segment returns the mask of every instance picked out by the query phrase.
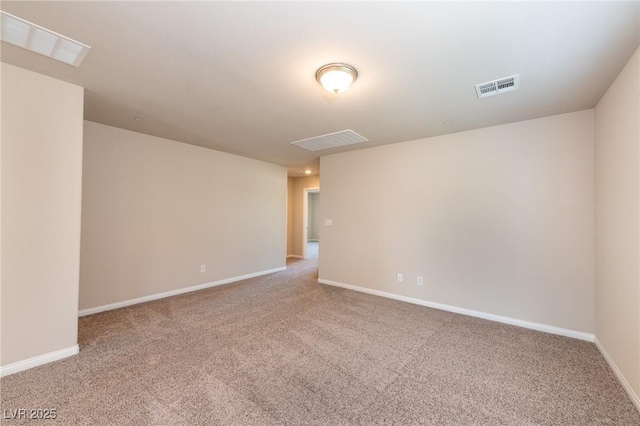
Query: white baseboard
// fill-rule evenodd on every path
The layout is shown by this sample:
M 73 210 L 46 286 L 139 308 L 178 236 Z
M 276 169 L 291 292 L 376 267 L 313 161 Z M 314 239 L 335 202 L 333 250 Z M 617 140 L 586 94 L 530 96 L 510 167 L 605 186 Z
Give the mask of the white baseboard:
M 216 281 L 179 289 L 123 301 L 86 309 L 81 310 L 77 313 L 79 317 L 90 315 L 102 312 L 121 308 L 177 295 L 209 288 L 269 274 L 286 270 L 286 266 L 244 275 L 229 278 Z
M 303 257 L 299 255 L 290 254 L 286 256 L 286 258 L 290 258 L 303 259 Z
M 595 336 L 594 342 L 609 366 L 616 376 L 618 380 L 627 393 L 631 399 L 637 410 L 640 412 L 640 397 L 635 393 L 633 389 L 617 366 L 612 358 L 608 353 L 600 341 Z
M 74 355 L 79 354 L 79 347 L 77 344 L 71 347 L 37 356 L 21 361 L 16 362 L 5 366 L 0 367 L 0 377 L 6 376 L 26 370 Z
M 521 327 L 582 340 L 593 342 L 595 338 L 593 334 L 537 323 L 487 313 L 429 301 L 419 299 L 367 288 L 323 279 L 318 279 L 319 283 L 343 288 L 369 294 L 401 301 L 423 306 L 493 321 Z

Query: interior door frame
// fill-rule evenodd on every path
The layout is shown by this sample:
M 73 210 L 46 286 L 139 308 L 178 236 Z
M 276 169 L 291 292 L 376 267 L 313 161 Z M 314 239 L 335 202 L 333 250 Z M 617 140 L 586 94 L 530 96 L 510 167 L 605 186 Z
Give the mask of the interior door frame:
M 309 188 L 304 188 L 303 191 L 304 195 L 303 199 L 302 220 L 302 258 L 305 259 L 307 258 L 307 239 L 308 217 L 308 201 L 310 193 L 320 193 L 320 187 L 311 187 Z

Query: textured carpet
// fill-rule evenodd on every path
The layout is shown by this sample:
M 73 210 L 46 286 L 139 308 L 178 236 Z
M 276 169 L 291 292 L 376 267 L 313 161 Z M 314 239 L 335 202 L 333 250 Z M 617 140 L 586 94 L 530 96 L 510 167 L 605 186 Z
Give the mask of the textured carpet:
M 1 379 L 3 409 L 56 408 L 58 419 L 32 422 L 36 424 L 137 425 L 209 425 L 328 424 L 332 425 L 411 424 L 464 425 L 640 425 L 640 416 L 593 344 L 394 301 L 318 284 L 314 261 L 292 261 L 285 272 L 82 318 L 79 324 L 80 355 Z

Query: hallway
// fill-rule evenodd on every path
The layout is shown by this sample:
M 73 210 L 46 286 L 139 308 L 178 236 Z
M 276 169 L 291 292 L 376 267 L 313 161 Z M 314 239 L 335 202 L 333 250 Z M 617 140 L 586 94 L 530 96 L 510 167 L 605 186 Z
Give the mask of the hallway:
M 313 260 L 317 261 L 318 260 L 319 252 L 319 242 L 317 241 L 308 241 L 307 244 L 306 255 L 306 259 L 309 260 Z

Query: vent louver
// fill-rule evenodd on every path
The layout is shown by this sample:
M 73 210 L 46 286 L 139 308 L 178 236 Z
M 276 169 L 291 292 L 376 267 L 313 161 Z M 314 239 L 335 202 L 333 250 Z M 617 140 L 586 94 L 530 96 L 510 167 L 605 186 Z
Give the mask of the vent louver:
M 337 132 L 292 142 L 291 144 L 310 151 L 316 151 L 359 143 L 369 141 L 365 138 L 352 130 L 345 130 Z
M 475 85 L 476 92 L 478 97 L 481 98 L 497 95 L 516 90 L 519 88 L 519 75 L 515 75 L 506 77 L 492 81 L 479 84 Z
M 0 29 L 0 39 L 5 42 L 67 64 L 78 68 L 90 50 L 91 47 L 20 18 L 0 10 L 0 16 L 1 22 Z

